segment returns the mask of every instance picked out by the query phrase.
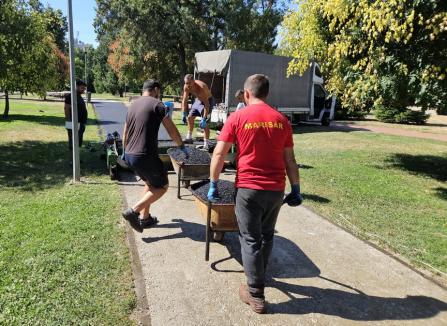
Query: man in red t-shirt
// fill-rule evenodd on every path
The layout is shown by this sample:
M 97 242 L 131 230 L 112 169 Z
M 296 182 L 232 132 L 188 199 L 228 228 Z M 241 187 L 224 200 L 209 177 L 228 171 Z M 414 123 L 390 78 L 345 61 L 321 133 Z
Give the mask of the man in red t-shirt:
M 241 300 L 250 305 L 255 312 L 264 314 L 265 310 L 264 288 L 265 284 L 265 271 L 273 244 L 274 229 L 279 211 L 284 201 L 291 206 L 298 206 L 302 200 L 299 188 L 299 178 L 298 167 L 295 160 L 291 127 L 287 119 L 280 113 L 265 103 L 269 90 L 269 79 L 263 75 L 257 74 L 248 77 L 244 84 L 244 99 L 248 106 L 242 110 L 233 113 L 226 122 L 219 136 L 217 145 L 213 153 L 210 170 L 210 189 L 207 197 L 211 201 L 218 199 L 217 181 L 223 166 L 225 156 L 233 143 L 237 144 L 238 151 L 237 155 L 236 196 L 235 211 L 239 228 L 239 234 L 244 270 L 247 277 L 247 285 L 241 285 L 239 292 Z M 292 187 L 292 191 L 284 200 L 285 178 L 286 172 Z

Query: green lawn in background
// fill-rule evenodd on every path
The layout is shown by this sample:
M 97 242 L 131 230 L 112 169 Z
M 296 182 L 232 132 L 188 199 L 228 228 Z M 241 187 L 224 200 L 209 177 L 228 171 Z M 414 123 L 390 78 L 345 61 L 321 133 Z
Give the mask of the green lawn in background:
M 125 232 L 120 216 L 122 205 L 120 193 L 117 185 L 109 180 L 105 164 L 99 157 L 100 151 L 91 152 L 81 149 L 81 172 L 85 182 L 71 186 L 72 169 L 69 163 L 70 154 L 67 148 L 66 131 L 64 127 L 63 104 L 26 101 L 11 101 L 10 119 L 0 122 L 0 324 L 31 325 L 122 325 L 131 324 L 129 317 L 135 305 L 135 298 L 128 252 L 125 242 Z M 91 118 L 85 136 L 86 142 L 93 142 L 98 149 L 98 129 Z M 94 114 L 89 107 L 89 116 L 94 119 Z M 5 101 L 0 101 L 1 108 Z
M 294 137 L 297 161 L 305 166 L 301 169 L 301 187 L 305 200 L 304 205 L 308 206 L 329 219 L 349 229 L 361 237 L 373 241 L 383 248 L 389 249 L 402 255 L 417 265 L 427 268 L 427 264 L 447 274 L 447 143 L 438 141 L 387 135 L 363 131 L 349 132 L 328 131 L 324 128 L 309 126 L 297 126 Z

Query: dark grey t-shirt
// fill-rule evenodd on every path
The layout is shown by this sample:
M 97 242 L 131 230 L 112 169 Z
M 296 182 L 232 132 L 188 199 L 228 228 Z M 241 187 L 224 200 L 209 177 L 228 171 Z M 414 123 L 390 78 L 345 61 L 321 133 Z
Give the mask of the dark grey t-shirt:
M 127 144 L 125 150 L 127 154 L 142 156 L 158 156 L 158 133 L 161 121 L 163 120 L 166 115 L 166 109 L 163 103 L 154 97 L 146 96 L 142 96 L 136 100 L 131 104 L 126 117 L 127 131 Z

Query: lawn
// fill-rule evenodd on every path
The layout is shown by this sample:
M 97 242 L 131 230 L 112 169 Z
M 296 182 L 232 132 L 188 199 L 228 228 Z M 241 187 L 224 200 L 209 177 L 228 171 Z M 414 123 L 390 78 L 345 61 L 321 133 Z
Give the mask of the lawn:
M 125 231 L 120 216 L 122 204 L 118 186 L 109 180 L 104 162 L 99 159 L 100 151 L 91 152 L 81 149 L 81 172 L 84 182 L 74 185 L 70 183 L 72 172 L 67 145 L 62 103 L 52 103 L 25 101 L 11 101 L 10 119 L 0 122 L 0 325 L 65 325 L 69 324 L 110 325 L 122 325 L 131 324 L 129 317 L 135 305 L 135 298 L 129 260 L 129 255 L 125 242 Z M 94 115 L 89 107 L 90 118 L 85 137 L 87 142 L 98 144 L 97 128 L 94 122 Z M 0 108 L 4 107 L 4 101 L 0 101 Z
M 325 128 L 309 126 L 298 126 L 294 135 L 296 159 L 305 166 L 300 170 L 302 187 L 305 198 L 304 204 L 329 219 L 349 229 L 362 238 L 368 239 L 382 247 L 402 255 L 418 266 L 447 273 L 447 144 L 443 142 L 405 137 L 393 136 L 362 131 L 348 132 L 328 132 Z

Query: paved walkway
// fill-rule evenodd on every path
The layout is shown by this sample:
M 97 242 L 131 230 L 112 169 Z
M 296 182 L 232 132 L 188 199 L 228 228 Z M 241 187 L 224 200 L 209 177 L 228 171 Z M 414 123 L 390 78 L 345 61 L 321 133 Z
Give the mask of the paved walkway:
M 268 285 L 266 292 L 270 314 L 261 316 L 254 313 L 238 299 L 238 286 L 245 281 L 241 262 L 239 242 L 236 233 L 226 233 L 224 243 L 211 243 L 210 262 L 204 260 L 205 241 L 205 220 L 195 205 L 193 196 L 183 189 L 184 197 L 179 201 L 176 196 L 176 175 L 170 174 L 170 191 L 150 209 L 160 222 L 156 227 L 146 230 L 141 234 L 135 233 L 136 245 L 140 256 L 147 294 L 152 325 L 348 325 L 359 324 L 382 325 L 447 325 L 447 292 L 410 269 L 303 207 L 296 208 L 284 207 L 280 213 L 270 267 Z M 123 193 L 128 203 L 134 203 L 139 197 L 143 187 L 141 183 L 123 183 Z M 230 180 L 235 176 L 224 176 Z
M 156 226 L 141 233 L 133 233 L 142 268 L 152 325 L 352 325 L 356 324 L 383 325 L 447 325 L 447 291 L 398 262 L 303 207 L 293 208 L 286 206 L 280 212 L 274 246 L 268 273 L 269 282 L 266 291 L 270 314 L 258 316 L 238 299 L 238 286 L 245 281 L 241 262 L 239 242 L 235 233 L 226 233 L 224 243 L 211 243 L 210 262 L 204 261 L 205 237 L 204 219 L 196 208 L 193 196 L 186 189 L 182 189 L 182 201 L 176 198 L 176 176 L 171 173 L 169 192 L 151 208 L 151 213 L 157 216 L 161 222 Z M 130 205 L 138 199 L 143 187 L 142 182 L 137 182 L 129 175 L 130 182 L 121 182 L 124 198 Z M 99 118 L 104 121 L 115 120 L 101 113 Z M 230 174 L 223 177 L 230 180 L 235 178 Z

